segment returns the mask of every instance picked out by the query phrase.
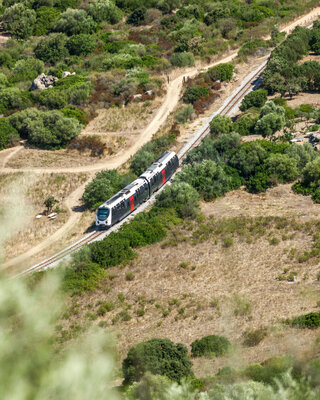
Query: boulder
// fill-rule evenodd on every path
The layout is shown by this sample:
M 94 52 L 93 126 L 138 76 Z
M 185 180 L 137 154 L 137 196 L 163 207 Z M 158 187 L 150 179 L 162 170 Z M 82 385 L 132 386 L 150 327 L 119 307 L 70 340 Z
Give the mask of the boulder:
M 53 86 L 53 85 L 58 79 L 57 77 L 50 75 L 46 75 L 43 73 L 42 73 L 33 81 L 31 86 L 31 90 L 43 90 Z
M 62 76 L 62 78 L 65 78 L 70 75 L 74 75 L 77 73 L 74 72 L 72 73 L 68 71 L 63 71 Z

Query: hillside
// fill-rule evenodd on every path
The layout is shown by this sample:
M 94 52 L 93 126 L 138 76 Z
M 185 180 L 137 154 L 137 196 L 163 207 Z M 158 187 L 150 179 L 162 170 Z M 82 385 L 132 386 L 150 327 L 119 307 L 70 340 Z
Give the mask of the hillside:
M 0 389 L 6 399 L 205 400 L 317 400 L 320 396 L 320 106 L 320 5 L 319 1 L 143 0 L 0 0 L 0 265 L 5 275 L 0 280 Z M 178 153 L 189 139 L 208 122 L 207 136 L 178 161 L 181 167 L 171 180 L 165 166 L 161 166 L 161 182 L 147 208 L 104 236 L 94 223 L 98 207 L 125 187 L 129 198 L 116 206 L 104 206 L 105 221 L 116 222 L 124 207 L 136 208 L 138 190 L 127 187 L 167 150 Z M 54 268 L 28 274 L 25 268 L 58 252 L 69 254 L 65 247 L 79 239 L 78 249 Z M 237 104 L 233 95 L 257 67 L 263 71 L 241 90 L 241 99 Z M 152 179 L 144 178 L 150 197 L 154 189 Z M 87 234 L 102 240 L 85 244 Z M 228 103 L 227 112 L 214 113 Z M 24 277 L 11 277 L 22 270 Z

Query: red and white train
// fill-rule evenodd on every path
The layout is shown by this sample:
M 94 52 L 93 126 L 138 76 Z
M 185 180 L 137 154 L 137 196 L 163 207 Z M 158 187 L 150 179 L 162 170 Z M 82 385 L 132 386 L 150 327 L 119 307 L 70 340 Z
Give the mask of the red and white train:
M 98 209 L 96 217 L 96 226 L 101 229 L 107 229 L 124 218 L 137 208 L 142 203 L 150 198 L 154 192 L 158 190 L 162 186 L 170 179 L 179 166 L 179 160 L 175 152 L 167 151 L 156 161 L 141 175 L 134 181 L 116 194 L 111 198 L 101 205 Z

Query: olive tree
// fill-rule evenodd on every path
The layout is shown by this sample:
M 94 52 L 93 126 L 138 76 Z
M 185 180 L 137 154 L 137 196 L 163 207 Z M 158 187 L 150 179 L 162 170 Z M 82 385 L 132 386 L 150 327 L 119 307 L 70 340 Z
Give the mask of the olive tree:
M 95 32 L 97 28 L 97 24 L 96 24 L 91 16 L 87 14 L 85 10 L 75 9 L 68 9 L 62 13 L 56 21 L 54 25 L 53 30 L 57 32 L 63 32 L 69 36 L 81 34 L 81 33 L 86 34 L 90 34 Z
M 35 23 L 36 23 L 36 12 L 28 8 L 22 3 L 17 3 L 6 9 L 3 15 L 2 19 L 4 24 L 4 28 L 9 31 L 12 36 L 19 39 L 25 39 L 32 35 Z
M 221 115 L 217 115 L 211 120 L 210 125 L 210 132 L 212 136 L 218 136 L 222 134 L 230 133 L 232 130 L 233 125 L 229 117 L 223 116 Z
M 110 0 L 99 0 L 89 4 L 88 12 L 96 22 L 100 22 L 105 21 L 111 24 L 114 24 L 120 21 L 123 16 L 123 12 Z
M 286 154 L 282 154 L 276 153 L 277 154 L 272 154 L 266 159 L 265 164 L 266 170 L 269 176 L 273 176 L 277 178 L 281 183 L 291 182 L 298 178 L 299 174 L 297 163 L 296 159 L 290 157 Z
M 35 48 L 35 54 L 37 58 L 45 62 L 53 64 L 58 61 L 62 60 L 69 54 L 66 46 L 67 38 L 64 34 L 60 33 L 52 33 L 44 38 L 40 40 L 40 41 Z

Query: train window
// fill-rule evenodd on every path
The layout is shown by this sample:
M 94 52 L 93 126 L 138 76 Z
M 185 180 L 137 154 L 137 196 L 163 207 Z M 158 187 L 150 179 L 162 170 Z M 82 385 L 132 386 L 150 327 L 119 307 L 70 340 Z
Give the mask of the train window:
M 125 208 L 125 205 L 123 201 L 121 204 L 121 208 Z

